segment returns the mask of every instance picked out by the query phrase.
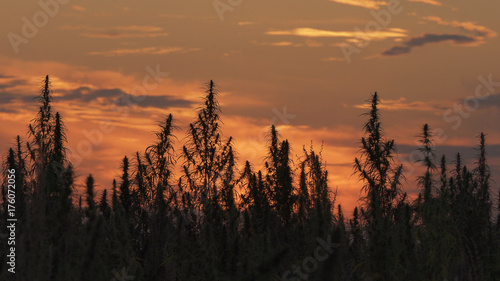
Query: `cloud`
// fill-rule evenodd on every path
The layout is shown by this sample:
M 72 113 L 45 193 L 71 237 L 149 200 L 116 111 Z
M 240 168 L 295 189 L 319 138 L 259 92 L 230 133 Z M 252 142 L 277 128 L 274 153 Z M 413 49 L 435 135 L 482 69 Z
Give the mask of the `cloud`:
M 155 26 L 141 26 L 137 25 L 121 26 L 107 27 L 109 28 L 101 27 L 94 27 L 86 25 L 65 25 L 60 27 L 60 30 L 73 30 L 94 31 L 105 31 L 109 30 L 126 31 L 148 32 L 159 32 L 163 31 L 163 28 Z
M 78 11 L 80 11 L 83 12 L 88 10 L 84 7 L 78 5 L 74 5 L 72 6 L 73 10 Z
M 238 22 L 237 25 L 242 26 L 248 25 L 252 25 L 256 24 L 256 22 L 246 21 L 241 21 L 243 22 Z
M 34 105 L 38 102 L 38 98 L 34 95 L 30 96 L 25 95 L 21 95 L 16 91 L 15 87 L 19 85 L 25 85 L 25 81 L 21 80 L 16 80 L 10 85 L 6 85 L 5 82 L 0 82 L 0 99 L 0 113 L 11 113 L 16 114 L 24 111 Z M 21 83 L 17 83 L 21 81 Z
M 322 61 L 328 61 L 326 62 L 333 61 L 345 61 L 345 58 L 329 57 L 327 58 L 323 58 Z
M 118 49 L 107 51 L 98 51 L 90 52 L 90 55 L 98 55 L 110 57 L 116 56 L 131 55 L 158 55 L 172 53 L 186 53 L 201 50 L 198 48 L 191 48 L 187 49 L 179 47 L 143 47 L 145 48 L 125 49 Z
M 428 16 L 421 18 L 427 21 L 435 23 L 440 25 L 453 27 L 473 34 L 470 35 L 464 35 L 451 33 L 445 34 L 430 34 L 428 33 L 410 38 L 407 42 L 400 46 L 394 46 L 388 50 L 385 51 L 380 55 L 385 56 L 392 56 L 410 53 L 413 47 L 420 47 L 430 43 L 450 42 L 462 45 L 479 45 L 485 42 L 485 39 L 498 36 L 496 32 L 484 26 L 478 25 L 472 22 L 446 21 L 436 16 Z
M 6 106 L 0 106 L 0 113 L 5 113 L 14 114 L 19 112 L 19 111 L 10 107 Z
M 71 90 L 62 91 L 58 90 L 55 92 L 57 100 L 64 100 L 73 101 L 78 100 L 86 103 L 97 100 L 97 98 L 101 97 L 106 99 L 120 97 L 118 96 L 127 94 L 121 90 L 117 88 L 111 89 L 93 89 L 89 87 L 79 87 L 79 88 Z
M 500 109 L 500 94 L 495 94 L 487 96 L 485 99 L 479 99 L 479 108 L 495 107 L 496 108 Z
M 252 43 L 257 45 L 264 46 L 275 46 L 282 47 L 293 46 L 297 46 L 297 44 L 289 41 L 270 42 L 262 42 L 252 41 Z
M 151 67 L 153 69 L 160 68 L 161 72 L 167 72 L 171 71 L 170 66 L 163 63 L 159 64 L 144 65 L 143 73 L 139 75 L 126 75 L 117 71 L 103 70 L 93 70 L 86 67 L 45 60 L 37 61 L 28 61 L 0 56 L 0 72 L 4 77 L 7 72 L 11 80 L 18 80 L 22 79 L 26 81 L 25 85 L 19 85 L 8 91 L 14 94 L 25 96 L 37 96 L 45 74 L 49 74 L 52 82 L 52 89 L 68 91 L 83 87 L 88 87 L 92 89 L 122 89 L 127 92 L 138 85 L 142 85 L 144 75 L 148 74 L 147 67 Z M 199 81 L 187 82 L 177 82 L 168 77 L 158 84 L 158 88 L 154 90 L 155 94 L 165 92 L 174 93 L 181 98 L 185 98 L 194 99 L 198 98 Z M 0 85 L 6 82 L 0 79 Z
M 143 84 L 144 75 L 148 73 L 145 68 L 143 75 L 127 75 L 113 71 L 93 70 L 83 67 L 48 61 L 30 62 L 0 56 L 0 74 L 9 73 L 10 78 L 0 78 L 0 85 L 9 85 L 0 89 L 0 119 L 21 122 L 29 121 L 37 108 L 37 98 L 42 80 L 42 74 L 50 74 L 54 96 L 54 110 L 61 112 L 65 116 L 68 123 L 83 122 L 82 120 L 111 119 L 116 118 L 116 112 L 107 112 L 114 100 L 118 104 L 124 104 L 128 98 L 132 101 L 138 100 L 129 95 L 134 88 Z M 145 100 L 136 102 L 130 110 L 130 119 L 148 116 L 149 120 L 159 118 L 166 111 L 170 111 L 179 119 L 187 119 L 192 111 L 185 109 L 192 107 L 192 101 L 196 101 L 199 96 L 199 81 L 191 82 L 177 82 L 167 77 L 153 89 L 147 91 Z M 160 65 L 161 73 L 169 70 L 167 66 Z M 156 69 L 155 65 L 151 65 L 152 69 Z
M 142 26 L 133 25 L 129 26 L 120 26 L 114 27 L 114 29 L 124 31 L 129 31 L 148 32 L 158 32 L 163 31 L 163 28 L 155 26 Z
M 419 2 L 428 4 L 436 6 L 440 6 L 444 5 L 440 2 L 435 0 L 408 0 L 411 2 Z
M 8 93 L 2 91 L 0 97 L 0 104 L 5 105 L 13 101 L 16 97 L 14 94 Z
M 407 37 L 406 30 L 402 29 L 390 29 L 378 31 L 364 32 L 360 30 L 358 31 L 333 31 L 323 30 L 311 28 L 298 28 L 291 30 L 281 30 L 267 31 L 266 34 L 269 35 L 289 35 L 305 37 L 322 37 L 345 38 L 364 38 L 368 37 L 372 40 L 381 40 L 386 38 L 390 38 Z
M 175 107 L 186 108 L 192 107 L 192 106 L 197 103 L 191 101 L 180 99 L 176 99 L 172 97 L 166 96 L 146 96 L 144 100 L 145 101 L 141 101 L 137 102 L 137 105 L 141 107 L 152 107 L 162 109 Z M 127 96 L 131 97 L 131 95 Z
M 134 38 L 150 38 L 163 37 L 168 36 L 168 33 L 122 33 L 110 32 L 106 33 L 102 32 L 100 33 L 84 33 L 80 34 L 80 36 L 90 38 L 94 38 L 113 39 Z
M 137 38 L 148 38 L 163 37 L 168 36 L 168 33 L 163 31 L 163 28 L 155 26 L 140 26 L 136 25 L 124 26 L 118 26 L 105 28 L 101 27 L 93 27 L 85 25 L 66 25 L 59 28 L 62 30 L 79 30 L 85 32 L 79 33 L 80 36 L 89 38 L 110 39 Z
M 109 70 L 94 70 L 87 67 L 45 60 L 26 61 L 0 55 L 0 85 L 17 80 L 14 84 L 21 84 L 21 78 L 26 81 L 25 85 L 19 85 L 9 88 L 0 89 L 0 119 L 3 125 L 0 131 L 0 151 L 6 151 L 17 135 L 25 136 L 27 125 L 36 114 L 39 106 L 36 98 L 40 91 L 42 79 L 46 73 L 50 75 L 54 97 L 53 110 L 61 113 L 67 127 L 68 147 L 74 150 L 82 140 L 88 139 L 84 132 L 94 132 L 102 121 L 111 121 L 115 128 L 111 134 L 105 134 L 101 144 L 93 147 L 93 152 L 81 159 L 81 163 L 74 162 L 76 173 L 82 175 L 97 171 L 95 175 L 104 182 L 111 182 L 115 174 L 114 167 L 119 168 L 115 157 L 145 148 L 144 143 L 154 142 L 154 136 L 151 132 L 157 130 L 156 122 L 164 120 L 165 114 L 172 113 L 175 121 L 181 124 L 189 124 L 195 115 L 193 111 L 194 103 L 198 104 L 201 95 L 200 81 L 177 81 L 170 77 L 163 78 L 156 88 L 148 90 L 146 99 L 128 110 L 128 115 L 124 117 L 124 110 L 113 111 L 110 107 L 113 101 L 124 104 L 127 97 L 134 101 L 128 93 L 136 87 L 142 85 L 144 77 L 148 74 L 145 61 L 143 70 L 137 68 L 138 73 L 133 75 Z M 172 71 L 171 65 L 161 62 L 151 62 L 150 68 L 155 69 L 159 63 L 161 72 Z M 140 141 L 130 142 L 126 138 L 134 138 Z
M 10 79 L 13 77 L 4 76 L 0 75 L 0 90 L 4 90 L 12 88 L 19 86 L 22 86 L 27 84 L 27 81 L 23 79 Z
M 312 39 L 307 39 L 305 43 L 307 45 L 305 46 L 312 47 L 322 47 L 323 45 L 323 44 L 317 41 L 311 40 Z
M 85 103 L 96 102 L 103 104 L 114 104 L 118 106 L 126 106 L 130 105 L 142 107 L 153 107 L 162 109 L 172 107 L 190 107 L 194 103 L 191 101 L 185 100 L 166 95 L 158 96 L 147 95 L 143 97 L 143 100 L 140 100 L 135 96 L 126 93 L 122 90 L 118 88 L 106 89 L 93 89 L 89 87 L 79 87 L 79 88 L 67 91 L 59 91 L 55 92 L 57 100 L 66 101 L 77 101 Z
M 343 4 L 354 6 L 361 7 L 369 9 L 374 9 L 379 10 L 380 6 L 384 6 L 388 4 L 387 3 L 382 1 L 368 0 L 330 0 L 330 1 Z
M 401 46 L 395 46 L 385 51 L 380 55 L 385 56 L 392 56 L 406 54 L 411 52 L 414 47 L 420 47 L 430 43 L 451 42 L 458 44 L 466 44 L 479 43 L 480 41 L 475 37 L 465 35 L 453 34 L 424 34 L 419 36 L 413 37 Z
M 494 37 L 497 35 L 496 32 L 484 26 L 478 25 L 472 22 L 460 22 L 455 20 L 451 21 L 445 21 L 439 17 L 435 16 L 428 16 L 422 18 L 427 21 L 436 23 L 443 26 L 449 26 L 457 28 L 459 28 L 465 31 L 469 31 L 473 32 L 476 36 L 481 37 Z
M 469 145 L 453 144 L 436 144 L 435 148 L 435 152 L 437 157 L 436 162 L 439 161 L 440 155 L 446 155 L 447 162 L 449 163 L 453 161 L 458 153 L 460 153 L 462 158 L 469 162 L 474 161 L 477 157 L 477 153 L 476 149 L 479 143 L 480 142 Z M 420 147 L 415 145 L 402 144 L 398 144 L 398 153 L 403 156 L 407 156 L 418 149 Z M 500 144 L 487 144 L 486 149 L 488 155 L 500 155 Z
M 404 98 L 400 98 L 395 100 L 385 99 L 381 100 L 379 107 L 380 109 L 391 110 L 404 110 L 427 111 L 437 111 L 441 112 L 443 110 L 447 108 L 447 107 L 437 102 L 429 101 L 431 102 L 413 101 L 409 102 Z M 362 109 L 367 109 L 371 108 L 371 104 L 367 103 L 352 106 L 355 108 Z

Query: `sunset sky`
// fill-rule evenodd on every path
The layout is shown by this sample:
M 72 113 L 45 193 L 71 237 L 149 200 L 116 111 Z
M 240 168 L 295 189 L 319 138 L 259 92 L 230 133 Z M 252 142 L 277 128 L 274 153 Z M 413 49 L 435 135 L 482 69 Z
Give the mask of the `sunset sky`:
M 366 101 L 376 90 L 382 99 L 382 119 L 386 135 L 396 140 L 400 159 L 407 169 L 408 186 L 414 186 L 414 165 L 408 155 L 417 148 L 417 136 L 425 122 L 441 134 L 436 140 L 438 158 L 444 153 L 450 159 L 458 151 L 473 165 L 480 132 L 487 134 L 488 154 L 496 191 L 500 183 L 500 54 L 498 1 L 432 0 L 389 1 L 383 0 L 334 0 L 304 1 L 295 0 L 123 1 L 23 1 L 3 2 L 0 49 L 0 151 L 6 153 L 18 134 L 25 138 L 29 121 L 35 116 L 38 107 L 36 99 L 43 77 L 50 74 L 54 96 L 54 109 L 60 112 L 68 129 L 68 143 L 80 187 L 88 173 L 93 173 L 99 189 L 110 188 L 112 179 L 118 178 L 120 162 L 124 155 L 132 157 L 136 151 L 141 152 L 154 141 L 154 131 L 167 114 L 173 113 L 180 146 L 184 142 L 188 124 L 193 121 L 202 98 L 204 84 L 212 78 L 219 87 L 224 135 L 234 137 L 239 159 L 261 166 L 265 152 L 265 136 L 272 122 L 276 125 L 281 136 L 291 141 L 296 164 L 304 146 L 323 150 L 332 189 L 338 188 L 337 203 L 342 203 L 350 214 L 360 195 L 361 184 L 353 173 L 352 164 L 359 151 Z M 109 120 L 113 127 L 103 128 L 102 123 Z

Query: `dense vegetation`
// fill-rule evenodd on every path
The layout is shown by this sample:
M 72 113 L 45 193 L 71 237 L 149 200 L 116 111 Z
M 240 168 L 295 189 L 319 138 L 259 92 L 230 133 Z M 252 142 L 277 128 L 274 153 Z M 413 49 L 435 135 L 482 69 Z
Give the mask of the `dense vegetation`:
M 188 138 L 181 151 L 175 151 L 176 127 L 172 115 L 168 115 L 156 134 L 157 140 L 141 153 L 137 152 L 133 158 L 123 157 L 122 177 L 98 194 L 94 189 L 96 184 L 90 174 L 86 180 L 86 196 L 74 199 L 74 172 L 66 154 L 66 131 L 61 114 L 53 112 L 49 76 L 41 88 L 39 112 L 31 122 L 27 142 L 17 136 L 17 146 L 9 150 L 4 159 L 0 229 L 2 237 L 0 263 L 2 280 L 295 280 L 500 280 L 500 220 L 494 215 L 490 191 L 491 183 L 485 148 L 485 135 L 480 135 L 476 163 L 473 169 L 466 167 L 459 154 L 451 161 L 435 159 L 430 128 L 425 124 L 421 133 L 421 151 L 424 174 L 419 177 L 420 195 L 413 201 L 404 191 L 404 167 L 395 161 L 396 143 L 384 135 L 378 110 L 379 98 L 376 93 L 371 98 L 371 110 L 367 113 L 359 158 L 354 159 L 354 169 L 364 193 L 363 204 L 355 208 L 352 219 L 346 219 L 328 184 L 328 175 L 321 155 L 312 148 L 304 149 L 302 157 L 292 163 L 289 140 L 282 140 L 274 126 L 269 130 L 266 157 L 263 170 L 258 170 L 249 162 L 239 165 L 233 150 L 233 138 L 223 138 L 216 89 L 212 80 L 207 86 L 206 95 L 194 122 L 189 125 Z M 17 233 L 15 275 L 7 271 L 8 170 L 15 169 Z

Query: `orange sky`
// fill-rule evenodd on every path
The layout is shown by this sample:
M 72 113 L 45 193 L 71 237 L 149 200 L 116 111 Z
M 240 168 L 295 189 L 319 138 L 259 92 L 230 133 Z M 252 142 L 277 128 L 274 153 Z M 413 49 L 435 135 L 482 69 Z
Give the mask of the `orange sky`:
M 449 1 L 427 0 L 395 1 L 372 0 L 270 1 L 257 0 L 173 1 L 94 1 L 44 0 L 37 1 L 8 1 L 0 11 L 2 18 L 0 48 L 0 118 L 2 122 L 0 151 L 6 151 L 17 134 L 25 136 L 28 122 L 36 115 L 36 102 L 32 99 L 37 93 L 44 75 L 49 74 L 53 79 L 54 108 L 61 113 L 69 130 L 68 139 L 79 177 L 77 183 L 81 186 L 86 175 L 92 171 L 100 188 L 109 188 L 113 178 L 118 178 L 120 160 L 146 148 L 154 139 L 152 130 L 170 112 L 181 129 L 177 132 L 179 144 L 183 143 L 187 126 L 193 119 L 202 94 L 202 85 L 212 79 L 219 85 L 224 134 L 234 136 L 239 160 L 261 165 L 265 147 L 265 133 L 271 123 L 277 124 L 281 136 L 291 141 L 294 155 L 301 155 L 302 146 L 320 148 L 322 144 L 332 188 L 338 188 L 338 200 L 350 214 L 360 195 L 360 184 L 352 173 L 352 163 L 358 152 L 364 118 L 359 115 L 367 110 L 363 103 L 376 90 L 382 98 L 382 118 L 387 136 L 396 140 L 400 157 L 408 172 L 408 187 L 414 187 L 415 165 L 408 156 L 416 148 L 416 136 L 425 122 L 445 136 L 437 139 L 437 155 L 461 153 L 473 164 L 478 133 L 487 133 L 489 159 L 497 188 L 500 178 L 500 135 L 497 124 L 500 113 L 499 33 L 500 20 L 498 14 L 500 1 Z M 102 127 L 103 121 L 112 124 L 112 129 Z

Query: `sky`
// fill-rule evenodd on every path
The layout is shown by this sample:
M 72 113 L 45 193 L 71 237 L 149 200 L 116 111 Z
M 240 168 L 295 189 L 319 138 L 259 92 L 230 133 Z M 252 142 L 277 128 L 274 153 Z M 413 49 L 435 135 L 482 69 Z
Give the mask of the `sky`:
M 352 168 L 354 158 L 358 156 L 368 98 L 376 91 L 381 98 L 381 116 L 386 137 L 396 140 L 398 155 L 396 160 L 404 165 L 408 182 L 406 191 L 413 196 L 419 192 L 414 182 L 420 171 L 417 159 L 418 135 L 426 122 L 435 133 L 436 156 L 446 155 L 450 161 L 458 151 L 473 165 L 479 133 L 487 134 L 487 151 L 492 172 L 495 199 L 500 181 L 500 132 L 497 127 L 500 113 L 499 31 L 499 1 L 388 0 L 295 0 L 135 1 L 23 0 L 5 2 L 1 12 L 0 69 L 0 151 L 6 152 L 14 143 L 16 134 L 26 139 L 27 125 L 37 112 L 37 97 L 44 75 L 51 76 L 55 110 L 60 112 L 67 128 L 69 153 L 77 174 L 77 186 L 81 186 L 89 173 L 93 174 L 99 189 L 110 188 L 113 178 L 118 178 L 121 158 L 141 152 L 154 141 L 154 132 L 170 112 L 177 126 L 178 147 L 184 143 L 188 124 L 194 120 L 207 82 L 213 79 L 219 87 L 224 136 L 233 136 L 240 163 L 248 160 L 258 168 L 264 162 L 266 137 L 270 125 L 275 123 L 281 137 L 291 140 L 294 163 L 300 161 L 303 148 L 321 150 L 330 176 L 330 185 L 348 215 L 359 202 L 362 186 Z

